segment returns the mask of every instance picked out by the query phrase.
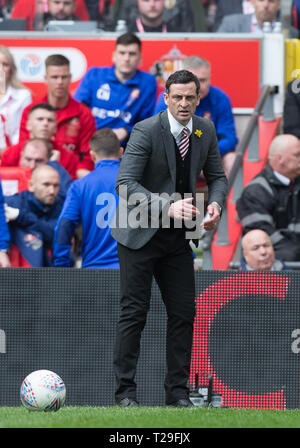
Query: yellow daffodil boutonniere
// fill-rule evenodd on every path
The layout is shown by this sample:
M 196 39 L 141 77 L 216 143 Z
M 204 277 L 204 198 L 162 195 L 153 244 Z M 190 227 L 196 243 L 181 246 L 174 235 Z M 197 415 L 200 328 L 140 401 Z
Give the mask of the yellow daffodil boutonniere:
M 196 129 L 194 134 L 199 138 L 202 136 L 203 132 L 201 130 L 197 129 Z

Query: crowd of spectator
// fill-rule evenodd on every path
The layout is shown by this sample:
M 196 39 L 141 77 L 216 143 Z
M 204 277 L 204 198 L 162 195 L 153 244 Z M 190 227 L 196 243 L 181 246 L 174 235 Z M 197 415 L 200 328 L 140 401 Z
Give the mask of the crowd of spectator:
M 129 32 L 217 32 L 261 32 L 263 21 L 274 22 L 285 19 L 280 16 L 280 0 L 143 0 L 2 0 L 0 4 L 0 18 L 18 20 L 24 22 L 24 29 L 31 31 L 41 31 L 49 29 L 49 22 L 70 21 L 87 21 L 97 23 L 95 28 L 104 31 L 113 31 L 118 30 L 118 24 L 120 20 Z M 300 5 L 299 0 L 292 0 L 292 6 L 290 23 L 285 23 L 286 28 L 296 35 L 299 27 Z
M 114 30 L 118 21 L 122 20 L 128 31 L 117 37 L 112 56 L 113 65 L 109 67 L 92 67 L 85 73 L 73 97 L 70 92 L 71 72 L 68 58 L 60 54 L 52 54 L 45 59 L 45 84 L 48 91 L 44 97 L 33 101 L 30 91 L 22 85 L 18 78 L 14 59 L 8 48 L 0 45 L 0 167 L 18 167 L 30 169 L 32 173 L 27 190 L 5 197 L 0 189 L 0 267 L 10 267 L 9 248 L 14 245 L 31 266 L 73 266 L 76 256 L 80 255 L 82 267 L 119 268 L 115 242 L 112 238 L 107 220 L 118 201 L 114 188 L 119 165 L 133 126 L 138 122 L 165 109 L 164 91 L 158 95 L 156 76 L 138 69 L 142 56 L 142 43 L 136 32 L 239 32 L 262 33 L 266 20 L 273 28 L 280 19 L 280 0 L 20 0 L 0 1 L 0 16 L 5 20 L 26 19 L 26 30 L 46 30 L 49 21 L 95 21 L 103 30 Z M 263 170 L 247 186 L 237 204 L 237 209 L 244 233 L 243 244 L 242 269 L 273 269 L 285 260 L 300 261 L 299 205 L 300 151 L 300 92 L 288 86 L 284 109 L 284 133 L 274 139 L 270 147 L 268 161 Z M 198 54 L 184 59 L 182 67 L 196 75 L 200 83 L 200 101 L 195 114 L 212 121 L 215 126 L 225 175 L 229 175 L 235 159 L 235 149 L 238 142 L 231 102 L 226 92 L 211 84 L 211 63 Z M 292 21 L 286 26 L 290 35 L 297 36 L 297 12 L 298 2 L 294 1 Z M 107 192 L 115 198 L 113 205 L 101 202 Z M 251 266 L 249 254 L 257 254 L 256 263 Z M 78 249 L 76 238 L 81 242 Z

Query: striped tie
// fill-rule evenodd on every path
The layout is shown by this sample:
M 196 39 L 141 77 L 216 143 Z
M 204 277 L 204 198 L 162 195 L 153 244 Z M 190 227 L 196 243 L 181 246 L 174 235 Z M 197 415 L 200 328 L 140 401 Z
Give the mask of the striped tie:
M 189 148 L 189 132 L 188 128 L 184 127 L 181 133 L 181 137 L 179 142 L 178 145 L 179 150 L 182 158 L 184 160 Z

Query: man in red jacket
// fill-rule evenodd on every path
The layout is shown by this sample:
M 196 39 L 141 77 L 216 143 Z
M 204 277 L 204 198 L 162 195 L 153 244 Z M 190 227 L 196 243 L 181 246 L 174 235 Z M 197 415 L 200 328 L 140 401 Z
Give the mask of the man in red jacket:
M 71 177 L 72 179 L 76 179 L 77 161 L 77 156 L 62 147 L 58 151 L 54 145 L 53 137 L 55 134 L 57 129 L 56 118 L 56 111 L 49 103 L 38 103 L 31 108 L 29 112 L 26 128 L 29 135 L 28 139 L 43 139 L 47 140 L 53 144 L 54 148 L 51 159 L 59 162 L 64 167 Z M 18 166 L 20 161 L 20 157 L 27 140 L 24 140 L 6 149 L 3 153 L 1 159 L 1 166 Z
M 49 4 L 47 0 L 42 1 L 32 0 L 17 0 L 15 4 L 11 13 L 11 18 L 14 19 L 22 18 L 26 18 L 26 28 L 28 31 L 32 31 L 36 29 L 37 21 L 35 16 L 40 16 L 49 12 Z M 74 15 L 81 21 L 86 21 L 90 20 L 89 14 L 84 0 L 76 0 Z
M 54 147 L 59 150 L 62 148 L 77 156 L 77 165 L 76 174 L 77 178 L 82 177 L 95 168 L 89 152 L 89 143 L 91 136 L 96 132 L 96 126 L 94 117 L 88 107 L 72 98 L 69 92 L 69 86 L 71 81 L 70 64 L 69 60 L 65 56 L 58 54 L 47 56 L 45 63 L 46 67 L 45 81 L 48 88 L 47 96 L 38 101 L 48 103 L 55 108 L 57 119 L 57 130 L 54 137 Z M 20 143 L 25 140 L 29 140 L 29 132 L 27 128 L 27 122 L 30 109 L 38 102 L 37 101 L 32 103 L 24 109 L 20 126 L 20 135 L 19 139 Z

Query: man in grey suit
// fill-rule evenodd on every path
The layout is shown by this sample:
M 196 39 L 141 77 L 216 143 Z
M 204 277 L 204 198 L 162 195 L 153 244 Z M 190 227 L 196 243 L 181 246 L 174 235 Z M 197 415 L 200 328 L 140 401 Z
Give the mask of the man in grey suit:
M 270 22 L 273 24 L 279 20 L 278 16 L 280 9 L 280 0 L 251 0 L 254 8 L 254 14 L 233 14 L 225 15 L 218 29 L 218 32 L 243 33 L 252 33 L 259 34 L 263 32 L 263 22 Z
M 168 109 L 135 125 L 132 132 L 121 163 L 116 185 L 120 200 L 112 235 L 117 240 L 120 265 L 121 297 L 121 309 L 116 338 L 114 366 L 117 383 L 115 399 L 120 406 L 138 406 L 135 376 L 140 347 L 140 337 L 146 322 L 147 312 L 149 308 L 153 275 L 159 286 L 168 316 L 166 345 L 167 371 L 165 382 L 166 404 L 179 407 L 191 406 L 188 387 L 195 307 L 195 292 L 193 257 L 188 238 L 193 238 L 190 224 L 201 215 L 195 192 L 196 181 L 202 169 L 209 188 L 207 212 L 203 225 L 206 230 L 213 230 L 218 223 L 227 192 L 227 180 L 222 167 L 214 126 L 210 121 L 193 115 L 199 100 L 200 83 L 196 76 L 185 69 L 174 73 L 167 80 L 165 98 Z

